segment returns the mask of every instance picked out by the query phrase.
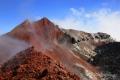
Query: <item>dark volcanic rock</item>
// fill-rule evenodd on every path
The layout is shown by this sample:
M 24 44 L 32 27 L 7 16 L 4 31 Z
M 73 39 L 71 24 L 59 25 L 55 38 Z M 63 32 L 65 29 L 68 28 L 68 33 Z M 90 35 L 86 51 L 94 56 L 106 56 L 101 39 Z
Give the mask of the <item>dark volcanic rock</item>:
M 107 74 L 106 77 L 109 76 L 113 77 L 111 79 L 109 78 L 106 80 L 116 80 L 120 79 L 119 75 L 120 77 L 120 42 L 114 42 L 112 43 L 108 43 L 108 44 L 97 47 L 95 50 L 98 54 L 97 55 L 93 57 L 93 61 L 91 61 L 92 64 L 96 66 L 100 67 L 101 70 L 106 74 Z

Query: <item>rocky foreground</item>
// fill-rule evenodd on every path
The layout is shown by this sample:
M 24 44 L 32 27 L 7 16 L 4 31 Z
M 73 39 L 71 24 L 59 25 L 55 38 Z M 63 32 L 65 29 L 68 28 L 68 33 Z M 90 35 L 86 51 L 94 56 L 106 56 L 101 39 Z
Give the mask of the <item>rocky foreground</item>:
M 62 64 L 59 63 L 61 62 L 57 62 L 49 57 L 45 55 L 45 53 L 40 52 L 36 52 L 33 47 L 32 47 L 28 49 L 19 53 L 15 56 L 14 57 L 14 58 L 5 63 L 1 68 L 0 74 L 1 78 L 1 79 L 6 80 L 80 80 L 80 78 L 74 74 L 73 74 L 66 69 Z

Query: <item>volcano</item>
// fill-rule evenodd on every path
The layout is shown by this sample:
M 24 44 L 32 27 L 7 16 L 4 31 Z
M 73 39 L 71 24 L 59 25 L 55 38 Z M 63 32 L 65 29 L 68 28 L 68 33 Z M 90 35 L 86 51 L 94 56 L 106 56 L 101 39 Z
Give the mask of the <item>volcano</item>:
M 100 70 L 95 66 L 89 63 L 90 60 L 91 62 L 97 53 L 94 51 L 96 47 L 110 43 L 115 41 L 108 34 L 104 33 L 88 33 L 86 32 L 69 29 L 69 30 L 65 29 L 61 29 L 58 25 L 56 25 L 45 17 L 40 20 L 36 21 L 32 21 L 26 20 L 20 24 L 15 28 L 11 31 L 1 36 L 0 43 L 3 46 L 0 46 L 1 54 L 0 58 L 1 60 L 0 76 L 1 80 L 29 80 L 101 80 L 101 74 L 99 73 L 103 72 Z

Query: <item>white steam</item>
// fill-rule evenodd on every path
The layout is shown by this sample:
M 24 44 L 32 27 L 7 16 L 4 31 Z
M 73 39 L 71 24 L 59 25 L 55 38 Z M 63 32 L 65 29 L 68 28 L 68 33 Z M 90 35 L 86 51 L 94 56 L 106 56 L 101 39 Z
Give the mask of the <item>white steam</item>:
M 31 43 L 35 48 L 35 49 L 39 51 L 44 52 L 47 50 L 52 50 L 52 46 L 53 48 L 52 43 L 49 43 L 49 41 L 46 42 L 45 34 L 49 35 L 47 34 L 47 30 L 46 32 L 45 29 L 42 31 L 39 31 L 39 33 L 36 32 L 38 32 L 36 28 L 35 30 L 34 21 L 33 23 L 31 20 L 30 25 L 28 29 L 28 32 L 32 33 L 31 34 L 31 39 L 30 37 Z M 46 27 L 45 25 L 44 27 Z M 41 29 L 42 30 L 42 26 Z M 45 33 L 44 34 L 44 32 L 45 32 Z M 51 36 L 52 36 L 52 35 L 51 34 Z M 48 40 L 49 40 L 49 39 L 48 38 Z
M 16 39 L 8 36 L 1 36 L 0 39 L 0 64 L 1 64 L 9 59 L 19 52 L 23 50 L 24 50 L 29 47 L 29 45 L 23 41 L 19 40 Z

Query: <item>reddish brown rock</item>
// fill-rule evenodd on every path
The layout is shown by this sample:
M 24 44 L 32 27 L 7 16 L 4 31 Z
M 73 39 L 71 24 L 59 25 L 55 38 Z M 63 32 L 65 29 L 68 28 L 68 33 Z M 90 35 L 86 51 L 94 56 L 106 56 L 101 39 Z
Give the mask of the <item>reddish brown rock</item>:
M 2 66 L 0 70 L 0 79 L 3 80 L 26 80 L 24 79 L 31 80 L 80 80 L 80 78 L 74 74 L 70 72 L 61 64 L 59 63 L 61 62 L 57 62 L 44 54 L 45 53 L 40 52 L 36 52 L 33 48 L 33 47 L 28 49 L 24 51 L 23 51 L 18 54 L 12 59 L 7 62 L 3 65 Z
M 55 25 L 50 21 L 46 18 L 42 18 L 41 20 L 33 22 L 28 20 L 25 21 L 19 25 L 14 29 L 10 32 L 6 34 L 8 35 L 15 38 L 22 40 L 26 40 L 24 41 L 29 42 L 31 41 L 31 39 L 38 37 L 43 40 L 44 38 L 44 41 L 50 41 L 56 39 L 58 39 L 59 38 L 61 34 L 63 34 L 61 30 L 59 29 L 57 25 Z

